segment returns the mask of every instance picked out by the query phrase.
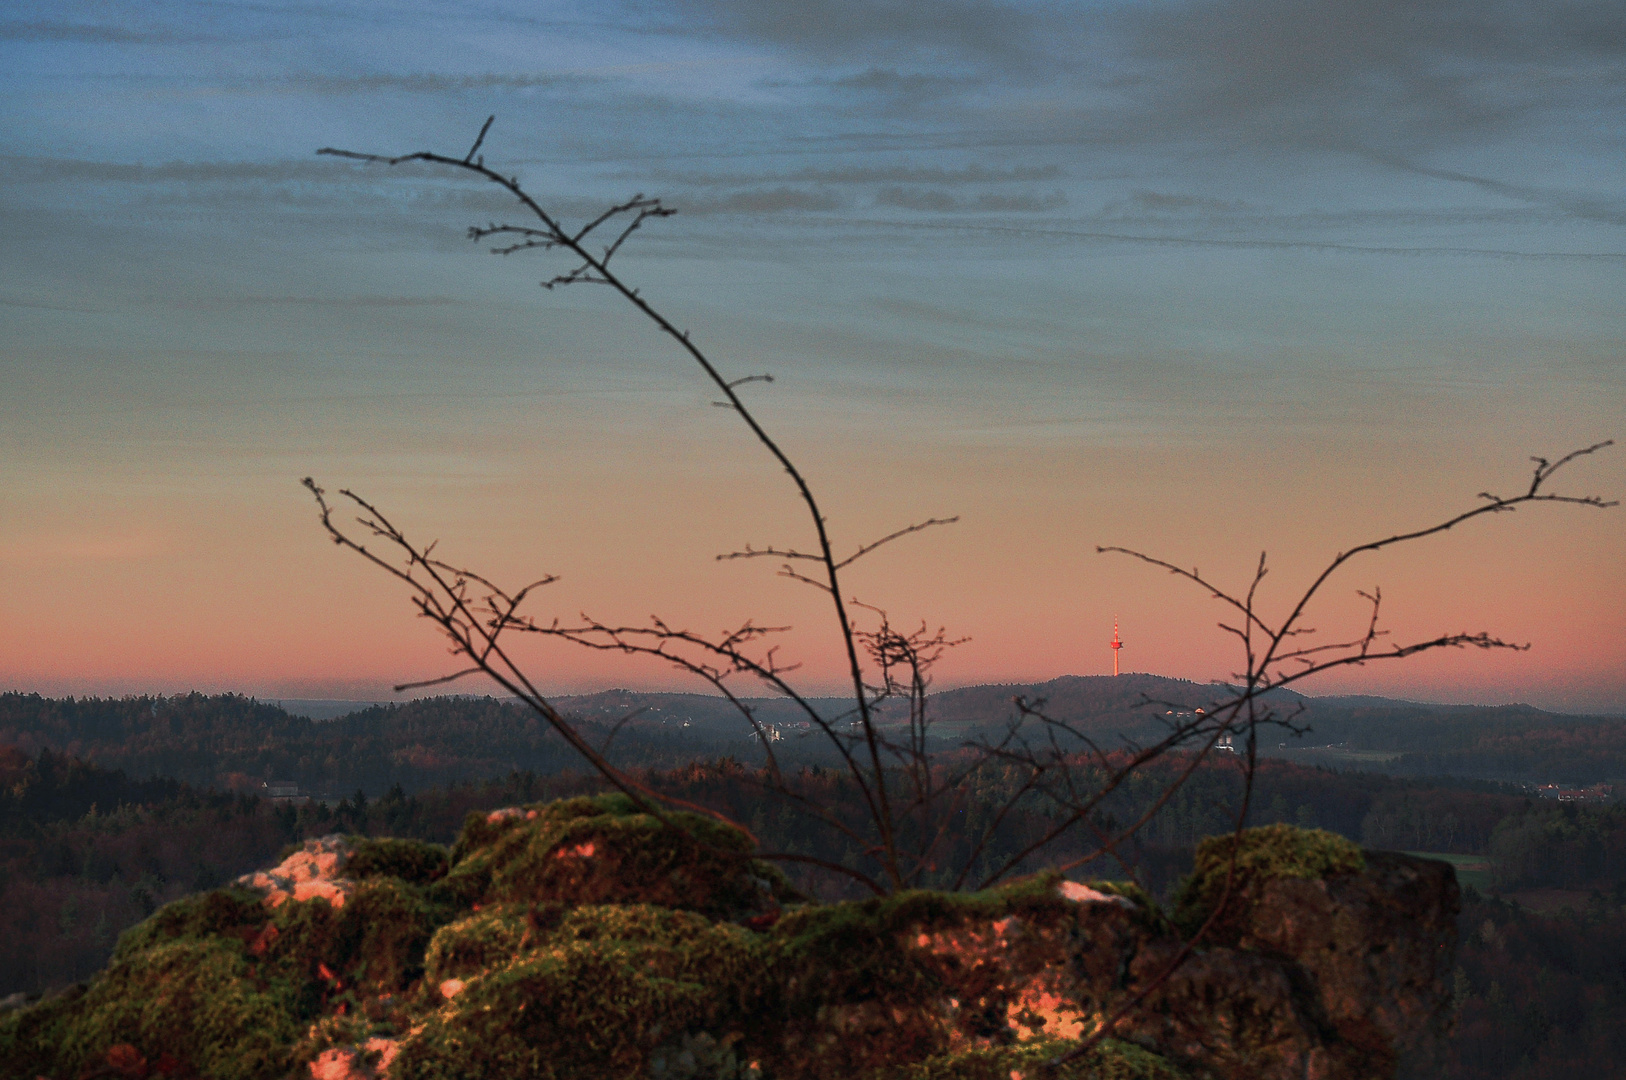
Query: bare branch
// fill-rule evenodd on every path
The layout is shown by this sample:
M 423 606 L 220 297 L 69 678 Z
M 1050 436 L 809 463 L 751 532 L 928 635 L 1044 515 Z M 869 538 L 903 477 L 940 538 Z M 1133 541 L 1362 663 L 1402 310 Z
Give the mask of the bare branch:
M 491 114 L 482 126 L 476 139 L 464 159 L 465 164 L 473 163 L 476 159 L 476 155 L 495 120 L 495 115 Z
M 931 519 L 900 529 L 869 544 L 862 546 L 850 556 L 836 564 L 836 569 L 842 569 L 868 554 L 893 540 L 937 526 L 958 523 L 958 516 L 942 519 Z

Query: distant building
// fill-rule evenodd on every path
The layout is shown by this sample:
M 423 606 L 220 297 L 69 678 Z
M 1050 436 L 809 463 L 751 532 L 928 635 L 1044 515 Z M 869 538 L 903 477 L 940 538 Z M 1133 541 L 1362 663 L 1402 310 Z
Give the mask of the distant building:
M 298 784 L 292 781 L 276 780 L 267 780 L 262 783 L 261 792 L 262 796 L 277 801 L 306 801 L 300 794 Z
M 1612 785 L 1599 783 L 1588 788 L 1566 788 L 1556 784 L 1541 785 L 1537 788 L 1539 797 L 1547 799 L 1554 799 L 1561 802 L 1607 802 L 1612 800 Z

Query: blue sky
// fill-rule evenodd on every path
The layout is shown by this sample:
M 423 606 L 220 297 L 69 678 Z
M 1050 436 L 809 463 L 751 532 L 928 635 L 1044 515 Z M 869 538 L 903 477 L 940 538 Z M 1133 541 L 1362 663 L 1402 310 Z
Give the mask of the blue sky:
M 0 254 L 0 570 L 8 579 L 3 677 L 19 689 L 89 692 L 231 688 L 272 695 L 369 694 L 440 660 L 389 588 L 321 543 L 295 481 L 305 474 L 363 489 L 487 566 L 564 573 L 561 606 L 690 613 L 705 625 L 764 607 L 801 626 L 819 618 L 768 576 L 710 566 L 711 552 L 796 536 L 795 507 L 680 358 L 603 295 L 540 292 L 545 261 L 495 260 L 463 239 L 463 228 L 511 213 L 496 191 L 420 168 L 381 169 L 315 157 L 317 147 L 461 152 L 493 113 L 486 154 L 570 220 L 640 190 L 679 208 L 621 256 L 627 272 L 735 372 L 773 371 L 762 407 L 823 485 L 853 542 L 908 519 L 959 512 L 964 523 L 876 568 L 865 594 L 973 635 L 945 676 L 959 682 L 1103 670 L 1112 614 L 1141 652 L 1131 666 L 1200 679 L 1230 671 L 1205 601 L 1092 554 L 1096 543 L 1126 542 L 1242 572 L 1269 546 L 1287 578 L 1370 532 L 1424 521 L 1523 475 L 1525 459 L 1620 435 L 1626 408 L 1626 9 L 1617 3 L 1293 2 L 1282 0 L 1053 5 L 973 2 L 481 4 L 12 3 L 0 25 L 0 177 L 7 242 Z M 1517 658 L 1463 657 L 1353 676 L 1330 689 L 1626 709 L 1626 547 L 1618 513 L 1552 512 L 1376 567 L 1403 629 L 1499 629 L 1539 647 Z M 559 690 L 667 677 L 540 657 Z M 1626 492 L 1625 453 L 1575 471 L 1586 492 Z M 808 640 L 810 678 L 829 656 Z

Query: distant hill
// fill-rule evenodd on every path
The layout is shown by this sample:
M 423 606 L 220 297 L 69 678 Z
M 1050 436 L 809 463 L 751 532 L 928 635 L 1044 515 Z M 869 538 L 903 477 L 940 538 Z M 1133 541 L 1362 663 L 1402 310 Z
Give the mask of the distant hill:
M 370 705 L 321 720 L 310 716 L 355 703 L 305 701 L 270 704 L 238 695 L 61 699 L 0 693 L 0 742 L 32 755 L 47 747 L 138 779 L 164 777 L 216 788 L 257 788 L 263 779 L 293 780 L 305 791 L 338 797 L 360 788 L 377 795 L 398 782 L 413 790 L 528 770 L 541 774 L 582 768 L 580 760 L 539 717 L 514 702 L 464 696 Z M 1626 777 L 1626 719 L 1553 714 L 1525 705 L 1491 707 L 1434 705 L 1369 697 L 1310 698 L 1282 690 L 1275 703 L 1311 729 L 1303 738 L 1267 730 L 1262 751 L 1303 763 L 1415 776 L 1452 776 L 1520 782 L 1590 783 Z M 1067 676 L 1035 684 L 982 685 L 941 691 L 930 702 L 939 747 L 999 734 L 1017 714 L 1017 697 L 1105 743 L 1157 738 L 1170 713 L 1211 706 L 1227 695 L 1226 687 L 1144 674 Z M 727 700 L 708 694 L 611 691 L 552 699 L 621 764 L 659 768 L 728 755 L 749 763 L 762 755 L 749 724 Z M 757 721 L 776 730 L 781 758 L 814 762 L 831 759 L 829 745 L 804 727 L 805 716 L 785 698 L 747 699 Z M 838 719 L 851 706 L 844 698 L 809 702 L 825 718 Z M 881 712 L 883 724 L 903 720 L 895 705 Z
M 940 723 L 968 728 L 999 723 L 1018 714 L 1013 700 L 1019 696 L 1035 708 L 1042 702 L 1042 713 L 1056 720 L 1087 725 L 1093 729 L 1143 735 L 1159 728 L 1159 718 L 1174 712 L 1210 707 L 1227 695 L 1226 687 L 1140 673 L 1128 673 L 1117 676 L 1065 676 L 1035 684 L 1002 684 L 975 686 L 946 691 L 933 696 L 933 715 Z M 1287 695 L 1287 699 L 1296 700 L 1299 695 Z
M 930 716 L 941 737 L 957 740 L 980 729 L 996 730 L 1019 713 L 1013 702 L 1019 696 L 1034 706 L 1043 701 L 1043 711 L 1052 718 L 1104 730 L 1139 731 L 1154 729 L 1165 707 L 1188 710 L 1211 705 L 1225 695 L 1224 687 L 1146 674 L 1127 674 L 1119 676 L 1064 676 L 1038 684 L 988 684 L 941 691 L 931 696 Z M 551 699 L 562 712 L 588 720 L 609 723 L 631 716 L 629 724 L 667 726 L 686 723 L 711 732 L 734 734 L 746 728 L 738 710 L 721 697 L 698 694 L 656 693 L 612 690 L 590 695 L 568 696 Z M 743 700 L 763 723 L 792 723 L 805 719 L 803 712 L 784 698 L 747 698 Z M 814 698 L 809 702 L 826 718 L 836 718 L 852 709 L 849 698 Z M 902 720 L 900 707 L 889 702 L 881 711 L 884 719 Z M 1283 692 L 1283 700 L 1298 701 L 1299 695 Z
M 279 699 L 273 703 L 292 716 L 318 720 L 327 720 L 376 706 L 403 703 L 398 701 L 386 700 L 326 699 Z
M 1499 706 L 1440 705 L 1360 695 L 1314 698 L 1283 689 L 1269 696 L 1278 711 L 1310 729 L 1298 738 L 1276 729 L 1264 732 L 1262 753 L 1311 764 L 1415 776 L 1453 776 L 1525 783 L 1591 783 L 1626 778 L 1626 718 L 1557 714 L 1522 704 Z M 931 715 L 936 736 L 945 745 L 997 733 L 1018 714 L 1016 698 L 1097 738 L 1146 740 L 1157 737 L 1169 712 L 1211 707 L 1229 694 L 1227 686 L 1138 673 L 1115 676 L 1064 676 L 1041 683 L 980 685 L 942 691 L 931 697 Z M 555 699 L 559 707 L 572 715 L 607 723 L 632 715 L 628 726 L 682 727 L 716 736 L 740 737 L 747 730 L 736 710 L 721 698 L 696 694 L 647 694 L 618 690 L 592 695 Z M 787 723 L 802 719 L 797 709 L 783 699 L 747 699 L 763 723 Z M 844 699 L 817 699 L 812 703 L 828 718 L 850 707 Z

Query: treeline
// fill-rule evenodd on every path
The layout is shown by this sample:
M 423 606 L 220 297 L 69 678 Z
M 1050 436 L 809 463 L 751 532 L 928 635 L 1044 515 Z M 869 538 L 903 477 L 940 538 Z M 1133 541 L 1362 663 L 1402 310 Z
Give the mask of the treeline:
M 26 828 L 55 820 L 85 816 L 93 807 L 112 809 L 125 804 L 138 805 L 161 802 L 177 797 L 186 786 L 166 777 L 133 782 L 122 772 L 98 768 L 78 759 L 43 749 L 36 760 L 19 746 L 0 744 L 0 836 L 11 835 Z
M 361 789 L 376 797 L 397 784 L 410 791 L 517 771 L 552 773 L 575 767 L 579 758 L 539 716 L 517 705 L 488 698 L 444 697 L 365 709 L 331 721 L 313 721 L 240 695 L 57 699 L 32 694 L 0 693 L 0 741 L 31 755 L 47 749 L 139 778 L 165 777 L 219 790 L 255 789 L 268 779 L 295 781 L 304 791 L 335 795 Z M 748 759 L 756 752 L 753 745 L 661 726 L 631 726 L 618 731 L 599 721 L 582 721 L 580 730 L 595 745 L 608 745 L 610 759 L 630 767 L 671 767 L 697 758 L 731 755 Z
M 1452 983 L 1456 1025 L 1441 1067 L 1426 1074 L 1449 1080 L 1571 1080 L 1575 1078 L 1619 1076 L 1626 1053 L 1626 906 L 1626 893 L 1618 890 L 1584 909 L 1540 916 L 1516 905 L 1467 893 L 1461 915 L 1458 960 Z
M 83 979 L 103 966 L 119 933 L 173 899 L 222 885 L 240 875 L 273 864 L 287 843 L 332 832 L 411 836 L 445 843 L 454 837 L 468 811 L 597 790 L 595 782 L 568 774 L 544 778 L 527 773 L 488 783 L 459 785 L 411 797 L 398 786 L 377 800 L 358 793 L 332 804 L 280 805 L 249 794 L 205 792 L 169 779 L 134 784 L 121 774 L 47 751 L 30 760 L 14 748 L 0 748 L 0 912 L 0 998 L 17 991 L 35 992 Z
M 1544 802 L 1526 802 L 1498 821 L 1485 851 L 1493 861 L 1496 886 L 1504 890 L 1535 887 L 1553 887 L 1574 890 L 1615 890 L 1626 887 L 1626 806 Z
M 102 796 L 129 787 L 121 776 L 42 754 L 20 795 L 15 787 L 0 795 L 0 911 L 5 912 L 0 940 L 0 996 L 19 990 L 39 990 L 80 979 L 102 967 L 118 934 L 170 900 L 219 885 L 266 862 L 289 837 L 263 801 L 251 796 L 202 793 L 173 782 L 161 782 L 171 792 L 155 802 L 91 802 L 81 815 L 67 814 L 72 798 L 34 800 L 35 793 L 55 787 L 54 779 L 74 778 Z M 20 803 L 45 807 L 38 818 L 16 812 Z
M 1582 724 L 1535 727 L 1522 731 L 1488 732 L 1475 736 L 1467 746 L 1424 752 L 1405 753 L 1384 768 L 1409 775 L 1465 775 L 1536 780 L 1581 786 L 1626 778 L 1626 720 L 1608 719 Z
M 1311 728 L 1309 735 L 1278 748 L 1314 755 L 1313 747 L 1334 744 L 1344 749 L 1395 755 L 1377 767 L 1387 773 L 1419 777 L 1458 776 L 1521 782 L 1534 781 L 1584 785 L 1626 777 L 1626 719 L 1615 717 L 1582 717 L 1553 714 L 1524 705 L 1494 706 L 1435 706 L 1393 702 L 1354 705 L 1339 699 L 1309 699 L 1302 718 Z

